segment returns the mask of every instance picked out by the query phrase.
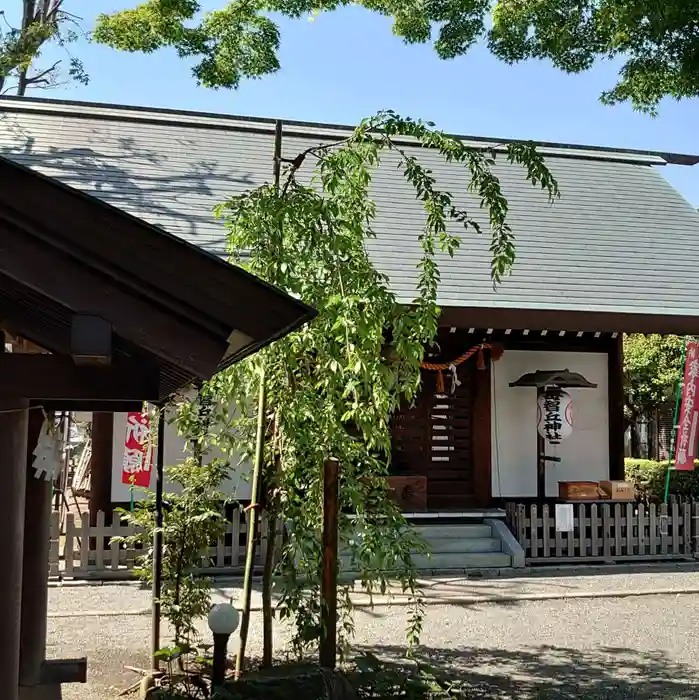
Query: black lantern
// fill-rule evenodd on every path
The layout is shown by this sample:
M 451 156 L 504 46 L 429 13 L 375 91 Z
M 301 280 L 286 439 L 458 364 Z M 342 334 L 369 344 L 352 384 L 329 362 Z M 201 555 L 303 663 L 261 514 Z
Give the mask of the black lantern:
M 515 381 L 510 383 L 509 387 L 532 387 L 537 389 L 537 405 L 543 404 L 545 413 L 544 418 L 544 432 L 543 436 L 537 429 L 537 496 L 539 500 L 545 499 L 546 495 L 545 483 L 547 462 L 561 462 L 560 457 L 546 456 L 546 439 L 553 444 L 558 444 L 563 436 L 562 431 L 563 426 L 560 417 L 560 408 L 562 396 L 568 396 L 562 390 L 566 388 L 597 388 L 597 384 L 590 382 L 582 374 L 565 369 L 544 371 L 539 370 L 525 374 Z M 549 407 L 551 416 L 547 416 Z

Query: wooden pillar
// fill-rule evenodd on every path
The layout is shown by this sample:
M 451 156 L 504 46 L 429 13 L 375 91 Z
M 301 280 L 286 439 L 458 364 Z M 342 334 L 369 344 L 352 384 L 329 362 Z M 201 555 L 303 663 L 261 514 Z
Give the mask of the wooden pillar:
M 33 455 L 44 420 L 42 411 L 32 410 L 28 420 L 27 461 L 27 478 L 24 521 L 24 559 L 22 588 L 20 658 L 20 683 L 24 686 L 33 686 L 39 684 L 46 651 L 48 599 L 48 580 L 51 512 L 51 482 L 41 478 L 34 478 Z
M 616 339 L 612 339 L 608 354 L 608 401 L 609 417 L 608 421 L 609 427 L 609 478 L 613 480 L 623 480 L 625 471 L 624 466 L 624 402 L 623 379 L 623 337 L 620 333 Z
M 96 526 L 97 514 L 100 510 L 105 511 L 105 524 L 111 524 L 111 491 L 113 452 L 114 417 L 112 412 L 94 412 L 92 419 L 92 450 L 90 470 L 90 498 L 89 502 L 90 522 L 91 526 Z
M 323 495 L 323 527 L 322 534 L 323 556 L 323 569 L 320 594 L 321 600 L 321 634 L 319 654 L 319 662 L 322 667 L 334 669 L 336 664 L 337 632 L 338 527 L 339 507 L 339 464 L 337 459 L 327 459 L 324 465 Z
M 0 699 L 5 700 L 18 700 L 19 688 L 20 637 L 21 619 L 24 519 L 27 457 L 28 405 L 27 399 L 12 399 L 0 397 L 0 473 L 2 477 L 2 486 L 0 490 L 0 533 L 2 537 L 2 559 L 0 571 Z
M 492 361 L 491 359 L 483 370 L 474 370 L 473 380 L 472 453 L 474 476 L 474 488 L 477 507 L 486 507 L 491 504 L 492 496 L 492 453 L 491 430 L 491 373 Z

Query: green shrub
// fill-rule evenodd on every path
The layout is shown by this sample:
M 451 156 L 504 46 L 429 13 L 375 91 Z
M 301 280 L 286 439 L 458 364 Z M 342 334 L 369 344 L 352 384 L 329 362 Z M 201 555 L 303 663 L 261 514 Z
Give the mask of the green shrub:
M 637 495 L 641 498 L 653 502 L 662 502 L 664 497 L 665 482 L 668 465 L 667 461 L 659 462 L 650 460 L 627 458 L 625 462 L 625 479 L 634 483 Z M 699 472 L 695 467 L 695 471 L 671 471 L 669 494 L 678 496 L 699 498 Z M 699 460 L 694 464 L 699 468 Z

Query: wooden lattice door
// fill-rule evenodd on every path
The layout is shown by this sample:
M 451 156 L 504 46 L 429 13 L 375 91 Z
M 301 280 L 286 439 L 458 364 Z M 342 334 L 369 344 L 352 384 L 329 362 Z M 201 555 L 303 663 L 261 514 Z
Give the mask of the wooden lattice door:
M 452 388 L 450 376 L 445 377 L 445 393 L 436 393 L 436 376 L 434 372 L 424 372 L 422 389 L 414 406 L 406 406 L 395 415 L 393 423 L 393 439 L 392 472 L 396 474 L 427 477 L 427 504 L 429 510 L 453 510 L 482 505 L 483 496 L 479 488 L 479 481 L 474 462 L 474 406 L 476 406 L 477 386 L 474 360 L 459 366 L 458 377 L 461 384 Z

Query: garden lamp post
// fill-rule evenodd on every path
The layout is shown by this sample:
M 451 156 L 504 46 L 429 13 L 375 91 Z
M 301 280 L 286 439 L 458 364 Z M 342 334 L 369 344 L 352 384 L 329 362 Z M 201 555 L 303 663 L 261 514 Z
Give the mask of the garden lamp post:
M 213 606 L 208 614 L 208 625 L 213 635 L 214 644 L 212 676 L 212 690 L 222 686 L 225 679 L 228 641 L 231 635 L 239 626 L 239 614 L 235 607 L 229 603 L 221 603 Z

